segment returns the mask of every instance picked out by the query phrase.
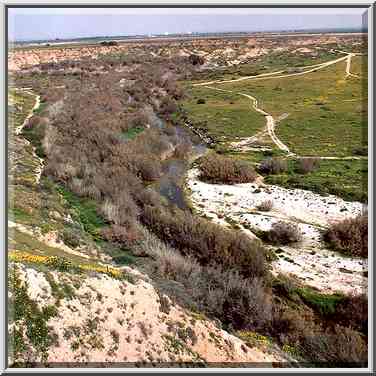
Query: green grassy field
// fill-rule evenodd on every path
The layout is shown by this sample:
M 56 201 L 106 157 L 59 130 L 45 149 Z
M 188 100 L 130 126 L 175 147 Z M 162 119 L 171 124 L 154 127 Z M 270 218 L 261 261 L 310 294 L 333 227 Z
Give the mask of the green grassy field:
M 362 75 L 363 77 L 361 78 L 365 79 L 367 78 L 368 70 L 368 56 L 353 56 L 351 60 L 351 63 L 350 72 L 357 75 Z
M 298 188 L 305 189 L 322 194 L 334 194 L 348 201 L 356 201 L 367 202 L 368 181 L 367 179 L 368 173 L 368 166 L 366 160 L 337 161 L 333 160 L 321 160 L 319 168 L 307 174 L 301 174 L 297 172 L 295 160 L 289 160 L 289 169 L 286 173 L 278 175 L 270 175 L 265 178 L 266 183 L 279 185 L 288 188 Z
M 367 114 L 365 85 L 366 81 L 351 77 L 345 78 L 345 61 L 324 69 L 301 76 L 261 80 L 250 80 L 233 83 L 221 84 L 221 88 L 247 93 L 259 99 L 259 106 L 277 118 L 284 114 L 288 116 L 276 126 L 276 134 L 292 151 L 300 155 L 335 156 L 346 156 L 353 155 L 353 150 L 362 146 L 367 142 Z
M 326 62 L 342 56 L 340 53 L 332 53 L 327 50 L 323 50 L 316 56 L 309 56 L 302 54 L 292 54 L 286 51 L 275 51 L 259 57 L 252 63 L 242 64 L 225 68 L 226 69 L 198 72 L 195 74 L 195 82 L 214 80 L 229 80 L 266 73 L 282 70 L 286 70 L 286 73 L 293 68 L 299 67 L 303 67 L 315 64 Z
M 352 56 L 350 72 L 363 78 L 346 77 L 346 60 L 320 70 L 305 75 L 274 79 L 250 80 L 209 85 L 218 88 L 252 95 L 258 99 L 259 107 L 272 114 L 277 121 L 275 132 L 282 142 L 298 155 L 339 157 L 367 155 L 367 80 L 365 79 L 367 71 L 367 56 Z M 251 103 L 248 99 L 232 93 L 219 92 L 201 87 L 191 87 L 194 82 L 187 83 L 190 97 L 182 103 L 190 118 L 197 120 L 206 121 L 206 127 L 209 133 L 215 136 L 226 136 L 232 139 L 252 136 L 265 127 L 265 117 L 251 109 Z M 322 160 L 319 169 L 306 175 L 297 174 L 294 170 L 295 161 L 291 159 L 289 173 L 266 177 L 267 182 L 284 186 L 307 189 L 324 194 L 335 194 L 347 200 L 367 201 L 367 160 Z M 269 156 L 283 155 L 272 143 L 273 148 L 272 152 L 249 152 L 237 153 L 227 148 L 226 153 L 253 163 L 257 163 Z M 252 68 L 256 74 L 265 72 L 264 67 L 269 67 L 268 71 L 274 71 L 288 62 L 288 58 L 276 54 L 277 58 L 274 62 L 272 55 L 263 60 L 263 66 L 256 65 Z M 290 57 L 290 67 L 308 65 L 342 56 L 325 54 L 314 61 L 310 60 L 302 61 L 302 57 Z M 206 104 L 196 104 L 199 98 L 205 99 Z M 278 122 L 280 115 L 286 117 Z M 230 78 L 226 74 L 223 79 Z
M 265 126 L 265 120 L 264 116 L 251 109 L 251 101 L 244 97 L 235 94 L 218 91 L 202 87 L 195 87 L 188 90 L 187 95 L 187 99 L 182 103 L 184 109 L 189 113 L 189 118 L 196 122 L 200 123 L 201 127 L 206 128 L 211 136 L 220 141 L 229 140 L 233 141 L 238 138 L 249 137 L 255 134 Z M 206 101 L 202 104 L 197 103 L 200 98 Z

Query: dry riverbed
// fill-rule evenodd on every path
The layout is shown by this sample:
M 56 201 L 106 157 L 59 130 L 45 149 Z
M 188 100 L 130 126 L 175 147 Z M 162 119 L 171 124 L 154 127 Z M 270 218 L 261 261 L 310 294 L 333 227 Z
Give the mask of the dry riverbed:
M 270 229 L 272 224 L 280 220 L 297 223 L 303 235 L 302 242 L 293 247 L 289 246 L 275 247 L 270 246 L 276 253 L 277 259 L 272 262 L 273 273 L 291 274 L 303 282 L 324 292 L 333 292 L 338 291 L 348 294 L 358 294 L 367 289 L 367 259 L 347 257 L 327 249 L 321 239 L 321 232 L 332 223 L 358 215 L 365 209 L 362 203 L 356 202 L 347 202 L 333 195 L 325 197 L 312 192 L 298 189 L 287 189 L 277 186 L 265 185 L 261 180 L 253 183 L 231 185 L 211 184 L 200 181 L 198 177 L 199 173 L 198 169 L 191 169 L 188 174 L 187 185 L 191 192 L 191 201 L 196 210 L 201 214 L 211 218 L 216 222 L 228 226 L 238 226 L 251 236 L 255 236 L 252 231 L 266 231 Z M 257 206 L 267 200 L 273 201 L 273 208 L 267 212 L 258 211 Z

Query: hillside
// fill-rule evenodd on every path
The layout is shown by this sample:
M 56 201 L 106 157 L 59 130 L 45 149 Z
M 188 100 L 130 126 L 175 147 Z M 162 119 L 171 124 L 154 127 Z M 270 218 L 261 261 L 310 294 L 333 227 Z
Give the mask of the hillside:
M 9 215 L 8 219 L 9 303 L 9 363 L 14 367 L 30 366 L 213 367 L 366 367 L 368 352 L 368 193 L 365 181 L 368 174 L 367 113 L 362 104 L 367 103 L 366 45 L 361 35 L 298 35 L 270 36 L 123 43 L 113 47 L 91 46 L 31 48 L 10 52 L 9 125 Z

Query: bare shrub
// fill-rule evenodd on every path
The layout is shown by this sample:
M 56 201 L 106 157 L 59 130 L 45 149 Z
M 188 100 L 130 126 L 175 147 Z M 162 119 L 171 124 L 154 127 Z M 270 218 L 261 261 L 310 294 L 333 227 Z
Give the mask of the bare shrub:
M 175 101 L 168 97 L 164 97 L 161 102 L 160 107 L 160 113 L 163 115 L 168 115 L 174 113 L 177 109 L 177 105 Z
M 257 277 L 265 275 L 266 271 L 265 266 L 265 251 L 259 241 L 251 240 L 246 234 L 225 229 L 221 226 L 208 221 L 202 218 L 198 218 L 187 212 L 181 210 L 177 208 L 169 209 L 161 207 L 152 207 L 147 205 L 144 206 L 141 218 L 146 225 L 150 227 L 157 236 L 183 252 L 194 257 L 203 265 L 216 264 L 221 265 L 239 270 L 244 276 L 251 277 Z
M 362 257 L 368 257 L 368 217 L 366 213 L 353 218 L 346 219 L 331 226 L 324 234 L 324 239 L 330 247 L 339 252 L 350 255 Z
M 304 174 L 310 173 L 320 167 L 320 160 L 321 159 L 312 157 L 313 158 L 301 158 L 299 159 L 298 168 L 298 172 Z
M 138 169 L 139 176 L 145 181 L 153 181 L 158 179 L 161 175 L 161 165 L 159 161 L 150 157 L 145 156 L 141 156 L 136 159 L 136 166 Z
M 121 225 L 130 226 L 134 221 L 137 217 L 139 213 L 139 209 L 129 194 L 129 193 L 124 190 L 123 192 L 118 194 L 115 199 L 106 199 L 102 204 L 100 208 L 101 214 L 110 222 L 116 225 Z
M 133 225 L 127 227 L 116 225 L 112 225 L 101 230 L 101 235 L 107 240 L 111 242 L 120 244 L 133 242 L 139 238 L 139 234 L 135 224 L 131 224 Z
M 115 222 L 117 219 L 118 209 L 116 205 L 109 199 L 106 199 L 102 204 L 100 208 L 100 210 L 102 214 L 107 220 L 111 222 Z
M 135 198 L 137 201 L 139 205 L 141 205 L 160 206 L 161 202 L 161 196 L 154 190 L 150 188 L 145 189 L 139 190 L 135 192 Z
M 273 207 L 273 201 L 271 200 L 266 200 L 260 203 L 260 204 L 256 206 L 256 209 L 260 211 L 266 211 L 264 212 L 270 211 Z
M 288 244 L 298 242 L 302 240 L 302 236 L 301 232 L 297 224 L 286 222 L 280 221 L 273 224 L 270 230 L 264 234 L 266 240 L 276 244 L 283 244 L 281 245 Z
M 226 183 L 231 184 L 252 182 L 256 179 L 257 175 L 252 166 L 245 162 L 224 157 L 215 153 L 211 153 L 201 159 L 199 168 L 201 172 L 200 177 L 203 180 L 215 183 Z
M 351 365 L 358 365 L 359 367 L 363 364 L 367 363 L 367 344 L 360 334 L 352 329 L 336 325 L 334 331 L 327 330 L 325 333 L 314 333 L 303 338 L 303 346 L 305 354 L 311 359 L 317 362 L 329 363 L 332 365 L 342 366 Z
M 48 107 L 48 111 L 49 117 L 53 120 L 57 118 L 60 114 L 63 109 L 64 105 L 63 99 L 58 101 L 52 104 Z
M 191 142 L 186 141 L 188 142 L 183 142 L 178 144 L 175 148 L 174 154 L 176 158 L 182 159 L 187 157 L 191 152 L 192 150 L 192 146 Z
M 46 124 L 45 131 L 43 140 L 42 145 L 44 150 L 47 155 L 50 155 L 51 153 L 58 136 L 58 132 L 57 129 L 50 124 Z
M 259 171 L 264 174 L 279 174 L 287 171 L 288 169 L 288 165 L 286 160 L 279 158 L 268 158 L 260 162 Z
M 224 271 L 219 268 L 215 269 L 211 268 L 207 272 L 209 276 L 208 279 L 207 298 L 206 303 L 209 310 L 211 309 L 214 314 L 221 319 L 224 324 L 230 324 L 234 329 L 253 330 L 261 328 L 270 321 L 272 312 L 271 297 L 267 292 L 262 281 L 256 278 L 252 280 L 245 279 L 236 271 Z
M 362 333 L 367 336 L 368 334 L 368 300 L 366 294 L 361 294 L 363 295 L 348 296 L 341 300 L 336 307 L 335 317 L 338 324 L 344 326 L 349 327 Z
M 218 318 L 227 324 L 231 324 L 233 328 L 240 328 L 255 329 L 263 327 L 270 321 L 272 312 L 271 297 L 261 279 L 246 279 L 236 270 L 224 269 L 219 266 L 203 266 L 191 257 L 185 257 L 176 250 L 163 243 L 154 235 L 143 229 L 143 241 L 141 246 L 144 253 L 151 256 L 155 261 L 155 266 L 159 273 L 165 278 L 171 279 L 184 285 L 191 293 L 192 298 L 200 310 L 204 310 L 210 315 Z

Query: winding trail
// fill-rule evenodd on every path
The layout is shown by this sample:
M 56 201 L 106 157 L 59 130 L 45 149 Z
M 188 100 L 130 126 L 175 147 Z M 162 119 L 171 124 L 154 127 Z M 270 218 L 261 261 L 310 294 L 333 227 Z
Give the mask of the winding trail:
M 25 127 L 29 120 L 33 115 L 35 110 L 36 110 L 40 107 L 41 103 L 41 96 L 33 93 L 30 88 L 21 88 L 16 90 L 26 92 L 31 95 L 35 97 L 35 103 L 33 107 L 21 125 L 15 128 L 14 132 L 16 136 L 20 136 L 24 127 Z M 34 145 L 33 147 L 33 156 L 37 159 L 39 160 L 39 165 L 36 170 L 35 173 L 35 178 L 36 184 L 39 184 L 44 165 L 44 161 L 42 157 L 41 159 L 36 153 Z M 29 140 L 24 140 L 29 144 L 30 144 Z
M 258 100 L 254 97 L 248 94 L 239 92 L 235 92 L 228 90 L 207 86 L 203 86 L 206 88 L 219 91 L 233 93 L 243 96 L 251 100 L 253 109 L 258 112 L 265 116 L 266 120 L 266 128 L 268 133 L 270 137 L 280 150 L 285 151 L 290 156 L 294 156 L 295 154 L 290 152 L 289 148 L 279 140 L 274 131 L 275 125 L 275 120 L 271 114 L 258 107 Z M 247 140 L 240 141 L 240 143 L 245 142 L 248 144 L 250 143 L 250 138 L 245 139 Z M 238 147 L 240 146 L 238 142 Z
M 280 78 L 284 78 L 288 77 L 304 75 L 310 73 L 323 69 L 329 66 L 348 59 L 347 55 L 327 62 L 309 66 L 304 67 L 298 67 L 294 69 L 304 69 L 308 67 L 313 68 L 305 71 L 276 76 L 276 75 L 284 72 L 284 70 L 275 72 L 261 74 L 259 75 L 242 77 L 238 79 L 232 80 L 218 80 L 199 83 L 192 85 L 195 87 L 216 84 L 232 83 L 247 80 L 262 80 Z
M 35 97 L 35 103 L 32 109 L 31 109 L 29 113 L 22 124 L 18 127 L 15 130 L 15 134 L 18 135 L 20 134 L 30 118 L 33 116 L 34 111 L 38 109 L 39 108 L 41 103 L 40 99 L 41 97 L 40 96 L 33 93 L 27 88 L 28 89 L 23 89 L 22 91 L 26 92 Z
M 299 156 L 295 153 L 291 152 L 288 146 L 283 143 L 277 136 L 275 132 L 276 121 L 272 115 L 259 107 L 257 98 L 245 93 L 222 89 L 208 85 L 219 84 L 232 83 L 247 80 L 260 80 L 282 78 L 304 75 L 310 73 L 320 70 L 337 63 L 346 60 L 346 78 L 350 76 L 353 77 L 360 78 L 359 76 L 351 73 L 350 70 L 352 57 L 358 55 L 363 55 L 359 53 L 352 53 L 343 51 L 333 50 L 347 55 L 323 63 L 302 67 L 295 68 L 300 69 L 312 68 L 301 72 L 294 73 L 283 75 L 277 75 L 285 71 L 279 71 L 252 76 L 243 77 L 233 80 L 217 80 L 198 83 L 192 85 L 195 87 L 203 87 L 209 89 L 225 92 L 232 93 L 243 96 L 251 100 L 253 109 L 266 117 L 266 125 L 264 130 L 257 134 L 237 142 L 232 143 L 232 146 L 238 149 L 248 146 L 258 139 L 258 135 L 267 133 L 272 141 L 277 146 L 279 150 L 286 152 L 288 157 L 311 158 L 313 156 Z M 364 157 L 356 156 L 341 157 L 327 156 L 319 156 L 314 158 L 325 160 L 356 160 L 365 159 Z

